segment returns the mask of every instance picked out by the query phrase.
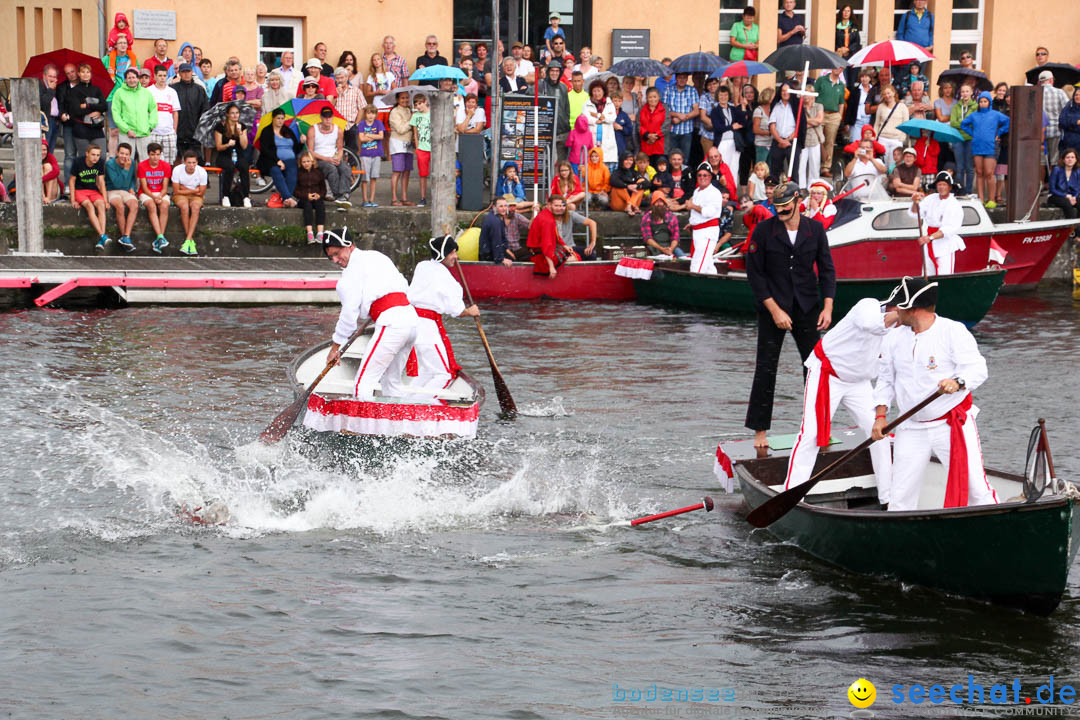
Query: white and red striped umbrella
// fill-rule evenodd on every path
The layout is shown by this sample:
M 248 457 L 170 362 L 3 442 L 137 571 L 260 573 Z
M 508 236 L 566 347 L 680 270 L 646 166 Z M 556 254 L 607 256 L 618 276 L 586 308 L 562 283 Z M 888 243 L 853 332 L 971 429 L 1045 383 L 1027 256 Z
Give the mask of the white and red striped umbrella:
M 906 41 L 894 40 L 889 40 L 871 44 L 856 53 L 849 59 L 849 66 L 861 66 L 873 64 L 902 65 L 914 62 L 927 62 L 935 58 L 919 46 Z

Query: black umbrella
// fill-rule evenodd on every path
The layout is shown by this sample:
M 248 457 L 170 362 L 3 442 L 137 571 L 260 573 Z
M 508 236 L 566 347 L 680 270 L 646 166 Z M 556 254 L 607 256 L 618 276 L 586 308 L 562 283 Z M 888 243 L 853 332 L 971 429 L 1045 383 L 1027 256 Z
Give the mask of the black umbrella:
M 1032 68 L 1025 73 L 1028 82 L 1033 85 L 1038 84 L 1038 75 L 1044 70 L 1049 71 L 1054 75 L 1054 87 L 1060 87 L 1066 84 L 1076 85 L 1080 80 L 1080 69 L 1066 63 L 1046 63 L 1045 65 Z
M 848 62 L 843 58 L 835 53 L 822 48 L 807 44 L 798 44 L 779 48 L 762 61 L 782 71 L 803 71 L 809 62 L 809 69 L 821 69 L 844 68 L 848 66 Z
M 993 83 L 984 72 L 968 68 L 955 68 L 944 71 L 940 74 L 937 81 L 939 86 L 944 82 L 951 81 L 958 86 L 963 84 L 969 78 L 975 78 L 975 87 L 977 91 L 985 91 L 989 92 L 993 90 Z
M 213 146 L 213 128 L 222 121 L 229 106 L 235 104 L 239 110 L 239 121 L 247 128 L 251 128 L 255 122 L 256 109 L 245 102 L 221 102 L 208 109 L 199 119 L 194 136 L 203 146 Z
M 701 52 L 694 52 L 677 57 L 671 64 L 669 68 L 672 73 L 710 73 L 722 66 L 726 65 L 726 62 L 713 53 Z
M 620 76 L 647 77 L 667 77 L 672 74 L 672 70 L 658 61 L 647 58 L 628 58 L 620 61 L 612 65 L 608 70 Z

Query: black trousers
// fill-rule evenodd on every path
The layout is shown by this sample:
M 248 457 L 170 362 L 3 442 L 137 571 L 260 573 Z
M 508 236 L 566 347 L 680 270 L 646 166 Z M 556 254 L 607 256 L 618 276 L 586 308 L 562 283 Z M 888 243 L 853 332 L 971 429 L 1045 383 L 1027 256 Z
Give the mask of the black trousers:
M 221 169 L 219 191 L 219 201 L 230 194 L 233 184 L 234 174 L 238 174 L 241 197 L 248 197 L 250 193 L 250 180 L 248 159 L 242 148 L 237 151 L 237 162 L 233 164 L 230 151 L 218 151 L 217 156 L 218 165 Z
M 756 431 L 770 429 L 778 363 L 785 336 L 788 331 L 777 328 L 769 311 L 758 309 L 758 334 L 755 370 L 745 424 L 750 429 Z M 789 312 L 792 322 L 792 332 L 803 362 L 810 356 L 820 337 L 816 327 L 819 310 L 815 308 L 805 314 L 796 308 Z M 803 373 L 805 382 L 806 370 L 804 366 Z
M 792 150 L 793 147 L 781 148 L 774 139 L 769 149 L 768 162 L 770 173 L 778 178 L 787 174 Z M 794 163 L 792 169 L 793 175 L 789 179 L 795 182 L 799 182 L 798 176 L 800 155 L 803 149 L 801 140 L 795 151 Z
M 1059 207 L 1063 212 L 1066 219 L 1074 219 L 1078 217 L 1078 206 L 1072 205 L 1064 196 L 1049 195 L 1047 205 L 1051 207 Z
M 299 204 L 303 212 L 304 222 L 306 226 L 319 225 L 325 226 L 325 221 L 326 217 L 325 210 L 325 204 L 324 199 L 320 198 L 316 200 L 304 199 L 299 200 Z

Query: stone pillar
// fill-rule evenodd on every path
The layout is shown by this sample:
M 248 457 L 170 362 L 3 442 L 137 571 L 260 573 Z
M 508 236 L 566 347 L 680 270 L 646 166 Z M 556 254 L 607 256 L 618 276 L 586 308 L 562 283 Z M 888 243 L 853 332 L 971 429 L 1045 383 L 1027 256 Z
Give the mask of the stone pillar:
M 429 200 L 431 208 L 431 230 L 433 238 L 456 233 L 455 214 L 456 210 L 455 139 L 453 93 L 446 91 L 435 91 L 428 94 L 431 99 L 431 174 L 429 180 Z
M 812 16 L 809 20 L 811 25 L 811 44 L 833 51 L 835 47 L 837 0 L 815 0 L 812 4 Z
M 949 69 L 950 45 L 952 22 L 953 0 L 933 0 L 927 5 L 934 15 L 934 43 L 932 53 L 935 57 L 929 68 L 928 78 L 934 91 L 934 96 L 937 97 L 937 78 L 940 73 Z M 984 43 L 984 48 L 988 47 Z
M 40 253 L 44 252 L 42 210 L 42 179 L 40 115 L 38 86 L 39 78 L 11 79 L 11 101 L 13 116 L 16 125 L 14 134 L 15 174 L 17 182 L 16 202 L 19 252 Z
M 894 0 L 872 0 L 867 3 L 865 16 L 865 26 L 863 33 L 863 46 L 882 41 L 892 39 L 894 35 L 893 22 L 895 4 Z

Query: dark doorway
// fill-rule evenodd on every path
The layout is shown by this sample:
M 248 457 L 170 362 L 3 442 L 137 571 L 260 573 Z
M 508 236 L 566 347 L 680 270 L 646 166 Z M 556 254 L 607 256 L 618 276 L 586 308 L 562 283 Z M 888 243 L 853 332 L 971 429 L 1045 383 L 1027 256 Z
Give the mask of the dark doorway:
M 550 13 L 555 10 L 564 17 L 561 27 L 567 39 L 567 47 L 576 57 L 581 46 L 592 44 L 591 30 L 592 0 L 500 0 L 500 34 L 507 52 L 512 41 L 517 40 L 533 47 L 535 60 L 544 43 L 544 33 L 548 26 Z M 491 17 L 492 0 L 454 0 L 454 32 L 455 46 L 462 41 L 490 43 L 492 30 Z

